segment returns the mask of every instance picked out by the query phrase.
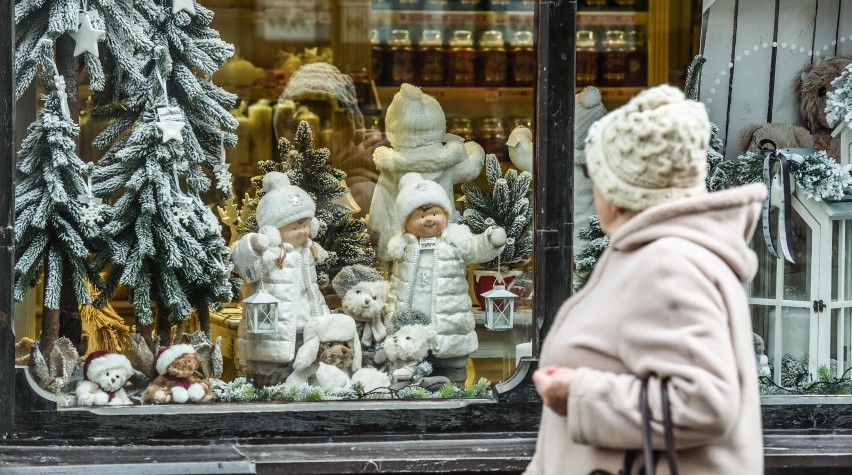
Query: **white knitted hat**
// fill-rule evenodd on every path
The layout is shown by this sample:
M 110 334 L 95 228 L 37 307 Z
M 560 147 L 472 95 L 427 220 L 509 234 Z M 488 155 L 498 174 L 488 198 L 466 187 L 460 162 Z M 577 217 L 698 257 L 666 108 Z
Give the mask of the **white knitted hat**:
M 195 349 L 189 344 L 178 344 L 176 345 L 160 347 L 155 362 L 155 369 L 158 374 L 162 375 L 166 375 L 169 366 L 180 357 L 186 354 L 192 354 L 196 353 Z
M 407 173 L 399 180 L 399 190 L 396 201 L 397 212 L 402 222 L 403 228 L 409 215 L 416 209 L 425 205 L 435 205 L 440 207 L 447 213 L 448 217 L 452 215 L 453 208 L 449 198 L 446 192 L 442 186 L 433 181 L 423 179 L 419 173 Z
M 606 199 L 621 207 L 634 210 L 643 210 L 662 203 L 705 193 L 706 151 L 710 136 L 710 125 L 707 113 L 703 104 L 687 99 L 681 91 L 667 84 L 643 91 L 622 107 L 611 112 L 591 126 L 586 143 L 585 155 L 591 180 Z
M 291 185 L 289 179 L 286 174 L 278 172 L 268 172 L 263 179 L 263 188 L 266 193 L 259 201 L 256 212 L 258 227 L 272 226 L 276 228 L 289 224 L 304 218 L 310 218 L 314 216 L 316 207 L 312 198 L 303 190 L 295 185 Z
M 422 92 L 418 87 L 408 84 L 402 84 L 401 88 L 395 95 L 387 110 L 385 120 L 387 137 L 393 149 L 407 149 L 442 143 L 446 131 L 446 120 L 443 110 L 436 99 Z

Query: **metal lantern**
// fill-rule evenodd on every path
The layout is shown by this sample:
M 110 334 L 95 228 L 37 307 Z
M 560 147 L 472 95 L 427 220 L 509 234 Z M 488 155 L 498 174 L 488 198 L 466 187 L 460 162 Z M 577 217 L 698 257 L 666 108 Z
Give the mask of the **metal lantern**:
M 277 332 L 279 317 L 279 300 L 265 290 L 262 284 L 257 292 L 242 301 L 243 307 L 243 316 L 245 323 L 246 332 L 257 334 L 268 334 Z
M 485 299 L 485 303 L 486 321 L 485 325 L 488 330 L 495 331 L 500 331 L 511 330 L 513 327 L 513 319 L 516 294 L 507 290 L 504 285 L 497 284 L 489 291 L 481 294 Z

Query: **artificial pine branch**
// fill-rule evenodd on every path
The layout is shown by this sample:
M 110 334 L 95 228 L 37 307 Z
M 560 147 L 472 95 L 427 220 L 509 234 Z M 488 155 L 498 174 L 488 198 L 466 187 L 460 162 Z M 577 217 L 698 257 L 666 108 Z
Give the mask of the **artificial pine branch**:
M 504 176 L 496 156 L 492 154 L 486 156 L 485 167 L 489 190 L 485 191 L 470 183 L 462 185 L 462 189 L 465 197 L 462 223 L 470 227 L 471 231 L 476 234 L 484 233 L 488 227 L 495 224 L 504 228 L 507 234 L 508 242 L 501 252 L 499 258 L 482 265 L 487 268 L 496 268 L 498 260 L 503 264 L 515 264 L 524 262 L 532 252 L 532 234 L 530 230 L 532 219 L 532 209 L 529 205 L 531 175 L 527 172 L 518 173 L 512 169 L 508 170 Z

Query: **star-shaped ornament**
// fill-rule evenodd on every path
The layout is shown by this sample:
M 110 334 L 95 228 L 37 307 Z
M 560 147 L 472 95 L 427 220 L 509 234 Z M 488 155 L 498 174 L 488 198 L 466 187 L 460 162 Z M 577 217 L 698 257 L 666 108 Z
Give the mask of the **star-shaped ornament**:
M 194 16 L 196 13 L 195 4 L 195 0 L 173 0 L 172 13 L 175 14 L 181 11 L 185 10 Z
M 186 123 L 182 121 L 170 120 L 166 120 L 164 121 L 159 121 L 155 122 L 157 127 L 162 133 L 162 143 L 166 143 L 171 140 L 175 140 L 180 143 L 184 142 L 181 132 Z
M 75 48 L 73 53 L 75 57 L 87 52 L 95 56 L 99 55 L 98 45 L 98 41 L 106 35 L 105 30 L 101 30 L 94 28 L 89 12 L 80 12 L 78 17 L 80 24 L 77 31 L 69 33 L 75 42 Z

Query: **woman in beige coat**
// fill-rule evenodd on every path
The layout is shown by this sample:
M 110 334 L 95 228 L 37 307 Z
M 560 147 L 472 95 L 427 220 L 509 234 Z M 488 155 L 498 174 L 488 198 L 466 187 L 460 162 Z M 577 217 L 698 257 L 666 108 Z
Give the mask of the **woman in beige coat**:
M 762 474 L 763 470 L 761 419 L 750 315 L 743 286 L 755 273 L 758 260 L 747 244 L 753 232 L 766 189 L 760 184 L 709 194 L 705 192 L 706 150 L 711 131 L 704 105 L 685 99 L 681 91 L 666 85 L 647 90 L 599 121 L 590 131 L 586 148 L 587 165 L 594 187 L 595 206 L 603 229 L 612 239 L 585 288 L 563 304 L 544 343 L 534 382 L 545 403 L 536 451 L 527 474 L 588 474 L 597 468 L 618 474 L 626 451 L 642 449 L 639 402 L 641 378 L 651 376 L 650 393 L 655 449 L 664 450 L 658 378 L 668 377 L 671 409 L 681 474 Z M 665 457 L 658 457 L 657 473 L 669 473 Z

